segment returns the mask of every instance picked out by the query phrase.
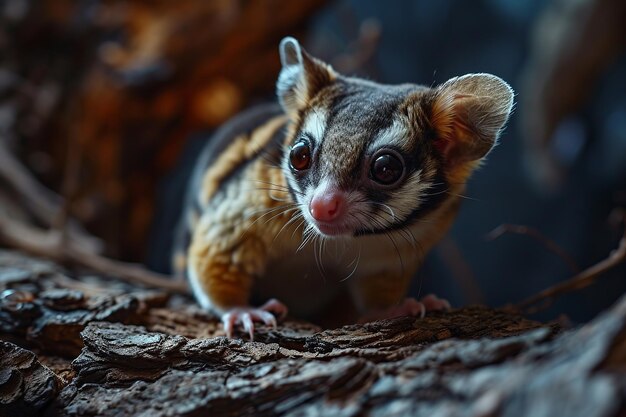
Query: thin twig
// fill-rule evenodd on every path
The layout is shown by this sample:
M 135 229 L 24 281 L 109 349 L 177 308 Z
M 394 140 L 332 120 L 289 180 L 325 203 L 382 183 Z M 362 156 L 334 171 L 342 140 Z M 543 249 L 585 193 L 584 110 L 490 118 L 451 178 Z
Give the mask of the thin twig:
M 170 279 L 166 276 L 149 271 L 139 265 L 117 261 L 100 256 L 96 252 L 99 242 L 96 238 L 90 235 L 69 219 L 67 202 L 37 182 L 23 165 L 0 143 L 0 178 L 10 185 L 23 199 L 31 214 L 51 228 L 48 232 L 6 217 L 0 217 L 0 241 L 6 245 L 33 255 L 71 264 L 89 269 L 102 274 L 115 276 L 122 280 L 181 293 L 187 293 L 187 286 L 185 282 Z M 65 186 L 67 194 L 71 194 L 75 188 L 71 182 L 76 175 L 79 157 L 70 150 L 67 156 L 74 159 L 75 166 L 67 171 L 66 178 L 68 182 Z
M 626 261 L 626 228 L 617 248 L 611 252 L 607 258 L 580 273 L 569 280 L 546 289 L 537 294 L 526 299 L 513 306 L 515 310 L 533 313 L 548 306 L 554 298 L 562 294 L 586 287 L 593 283 L 599 276 L 620 264 Z M 541 308 L 537 307 L 534 310 L 528 307 L 535 306 L 540 302 L 544 302 Z
M 502 224 L 486 235 L 485 240 L 492 241 L 500 237 L 506 233 L 513 233 L 528 236 L 534 239 L 543 245 L 546 249 L 560 257 L 568 266 L 572 273 L 577 273 L 581 270 L 578 265 L 568 253 L 555 242 L 544 235 L 536 229 L 524 225 L 506 224 Z
M 22 163 L 0 141 L 0 181 L 4 182 L 13 192 L 17 194 L 27 212 L 41 223 L 54 229 L 63 200 L 60 196 L 39 183 Z M 68 234 L 75 242 L 80 242 L 80 246 L 95 253 L 100 252 L 102 248 L 102 241 L 84 231 L 82 227 L 73 221 L 69 221 L 67 225 Z
M 64 245 L 60 245 L 58 237 L 53 233 L 41 230 L 4 217 L 0 217 L 0 241 L 8 246 L 35 256 L 39 256 L 59 262 L 68 262 L 73 265 L 83 267 L 105 275 L 109 275 L 131 283 L 137 283 L 152 287 L 164 289 L 179 293 L 188 293 L 187 284 L 178 280 L 174 280 L 164 275 L 149 271 L 139 265 L 117 261 L 106 258 L 84 249 L 71 240 Z

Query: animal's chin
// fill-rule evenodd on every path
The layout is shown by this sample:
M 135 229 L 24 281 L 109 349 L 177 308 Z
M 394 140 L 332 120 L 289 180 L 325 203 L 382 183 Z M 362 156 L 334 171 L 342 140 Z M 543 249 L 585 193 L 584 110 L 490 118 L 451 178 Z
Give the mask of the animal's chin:
M 331 237 L 347 236 L 351 236 L 354 234 L 354 230 L 346 225 L 329 223 L 315 222 L 315 226 L 317 230 L 321 235 Z

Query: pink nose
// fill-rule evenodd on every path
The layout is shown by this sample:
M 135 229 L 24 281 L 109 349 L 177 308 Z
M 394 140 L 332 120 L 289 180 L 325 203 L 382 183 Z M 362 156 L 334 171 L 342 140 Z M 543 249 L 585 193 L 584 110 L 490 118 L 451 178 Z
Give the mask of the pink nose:
M 315 195 L 311 201 L 309 209 L 311 214 L 315 220 L 326 222 L 330 222 L 338 218 L 343 212 L 345 205 L 345 198 L 340 192 L 334 191 L 330 191 L 319 195 Z

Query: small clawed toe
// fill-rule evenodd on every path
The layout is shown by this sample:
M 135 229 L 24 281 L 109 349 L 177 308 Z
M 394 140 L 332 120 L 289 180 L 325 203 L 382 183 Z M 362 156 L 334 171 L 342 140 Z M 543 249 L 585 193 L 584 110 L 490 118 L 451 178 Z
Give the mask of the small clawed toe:
M 261 322 L 275 329 L 277 328 L 277 320 L 273 313 L 277 315 L 280 321 L 287 315 L 287 307 L 276 299 L 271 299 L 259 308 L 239 308 L 233 309 L 223 314 L 221 319 L 226 334 L 228 338 L 232 338 L 235 326 L 240 324 L 245 332 L 249 334 L 251 342 L 254 338 L 255 326 L 255 322 Z

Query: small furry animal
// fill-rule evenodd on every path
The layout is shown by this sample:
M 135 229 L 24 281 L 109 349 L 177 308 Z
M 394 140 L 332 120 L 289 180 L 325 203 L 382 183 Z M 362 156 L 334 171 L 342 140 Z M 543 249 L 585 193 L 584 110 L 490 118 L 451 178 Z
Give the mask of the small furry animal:
M 392 317 L 402 315 L 423 315 L 425 311 L 448 307 L 447 302 L 431 295 L 419 300 L 405 297 L 411 280 L 430 248 L 448 231 L 457 211 L 466 182 L 495 144 L 513 108 L 513 91 L 507 83 L 493 75 L 481 73 L 456 77 L 434 88 L 411 84 L 385 85 L 339 74 L 327 64 L 309 55 L 293 37 L 284 38 L 279 46 L 282 67 L 276 87 L 279 104 L 256 108 L 234 118 L 213 135 L 199 159 L 189 190 L 174 262 L 176 270 L 187 275 L 199 305 L 220 315 L 229 338 L 240 324 L 252 339 L 257 322 L 273 325 L 289 311 L 297 316 L 310 319 L 343 311 L 343 319 Z

